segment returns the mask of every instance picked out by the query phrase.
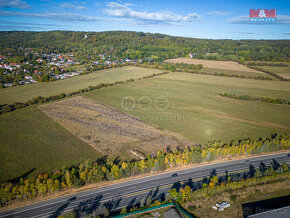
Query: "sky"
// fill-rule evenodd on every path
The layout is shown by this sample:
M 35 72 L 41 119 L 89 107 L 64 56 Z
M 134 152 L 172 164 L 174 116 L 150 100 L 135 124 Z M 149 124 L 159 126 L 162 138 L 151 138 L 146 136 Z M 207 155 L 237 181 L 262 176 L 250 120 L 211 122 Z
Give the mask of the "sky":
M 145 0 L 141 1 L 135 0 L 89 0 L 85 1 L 79 0 L 0 0 L 0 31 L 10 31 L 14 30 L 23 31 L 44 31 L 59 30 L 82 31 L 91 31 L 95 32 L 115 30 L 137 31 L 155 33 L 161 33 L 176 36 L 180 36 L 196 38 L 221 39 L 290 39 L 290 1 L 270 0 L 252 0 L 229 1 L 185 0 L 164 1 L 156 0 Z M 265 23 L 249 23 L 249 9 L 277 9 L 277 20 L 275 24 Z

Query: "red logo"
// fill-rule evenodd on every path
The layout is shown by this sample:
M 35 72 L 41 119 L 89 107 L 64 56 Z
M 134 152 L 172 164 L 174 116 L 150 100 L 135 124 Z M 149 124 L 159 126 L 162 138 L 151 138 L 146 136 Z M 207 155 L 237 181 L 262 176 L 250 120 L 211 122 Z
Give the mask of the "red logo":
M 250 18 L 276 18 L 277 14 L 276 11 L 276 9 L 269 9 L 271 10 L 265 9 L 260 9 L 254 10 L 256 9 L 250 9 Z

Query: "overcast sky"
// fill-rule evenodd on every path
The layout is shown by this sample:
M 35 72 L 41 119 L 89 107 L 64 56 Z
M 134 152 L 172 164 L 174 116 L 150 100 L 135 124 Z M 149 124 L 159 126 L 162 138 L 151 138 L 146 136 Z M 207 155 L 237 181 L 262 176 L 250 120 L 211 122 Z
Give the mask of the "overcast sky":
M 229 39 L 290 39 L 290 1 L 269 0 L 258 0 L 254 1 L 242 0 L 238 2 L 234 0 L 228 1 L 213 1 L 177 0 L 173 1 L 147 0 L 139 1 L 135 0 L 121 1 L 89 0 L 87 1 L 61 0 L 0 0 L 0 31 L 7 30 L 21 30 L 38 31 L 61 30 L 86 31 L 97 31 L 120 30 L 138 31 L 156 33 L 161 33 L 178 36 L 184 36 L 188 37 L 218 39 L 224 38 Z M 249 9 L 277 9 L 278 18 L 276 24 L 255 24 L 249 23 Z

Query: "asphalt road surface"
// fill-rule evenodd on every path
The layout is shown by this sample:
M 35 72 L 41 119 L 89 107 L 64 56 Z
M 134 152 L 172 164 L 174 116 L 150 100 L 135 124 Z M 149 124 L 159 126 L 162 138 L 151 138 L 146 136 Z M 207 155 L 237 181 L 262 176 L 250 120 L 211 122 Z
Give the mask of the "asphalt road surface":
M 73 211 L 80 212 L 83 214 L 97 214 L 104 213 L 105 208 L 108 208 L 112 211 L 116 211 L 125 206 L 130 206 L 138 204 L 149 196 L 153 199 L 163 199 L 170 188 L 173 186 L 178 188 L 182 184 L 186 183 L 192 187 L 198 187 L 201 183 L 202 179 L 209 176 L 214 171 L 220 176 L 224 175 L 227 170 L 230 173 L 238 173 L 242 174 L 249 169 L 249 163 L 256 167 L 262 162 L 267 165 L 271 164 L 273 158 L 280 163 L 289 163 L 290 157 L 287 152 L 278 154 L 267 155 L 240 160 L 236 160 L 206 165 L 178 171 L 156 175 L 104 187 L 80 192 L 75 194 L 65 196 L 50 200 L 44 201 L 10 210 L 0 212 L 0 218 L 13 217 L 19 217 L 23 218 L 28 217 L 56 217 L 62 214 Z M 178 174 L 174 176 L 173 174 Z

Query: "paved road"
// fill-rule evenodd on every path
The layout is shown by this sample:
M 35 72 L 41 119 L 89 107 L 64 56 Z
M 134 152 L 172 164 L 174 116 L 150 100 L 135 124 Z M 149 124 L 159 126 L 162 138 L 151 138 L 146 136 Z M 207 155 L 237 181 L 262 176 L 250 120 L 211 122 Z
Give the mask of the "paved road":
M 205 177 L 209 176 L 213 169 L 216 171 L 217 175 L 222 175 L 227 171 L 230 173 L 243 173 L 244 171 L 249 169 L 249 163 L 257 167 L 262 162 L 269 165 L 274 157 L 279 163 L 290 163 L 290 158 L 287 153 L 271 155 L 261 156 L 242 160 L 229 161 L 177 171 L 176 170 L 177 176 L 172 178 L 172 172 L 134 180 L 127 182 L 116 184 L 101 188 L 80 192 L 79 193 L 37 203 L 7 211 L 0 212 L 0 218 L 13 217 L 19 217 L 23 218 L 28 217 L 55 217 L 63 213 L 66 213 L 74 210 L 89 213 L 98 214 L 104 212 L 104 207 L 110 208 L 114 211 L 128 205 L 134 205 L 150 195 L 153 198 L 158 198 L 162 199 L 164 196 L 173 185 L 177 186 L 181 183 L 185 182 L 193 186 L 199 186 L 199 181 Z

